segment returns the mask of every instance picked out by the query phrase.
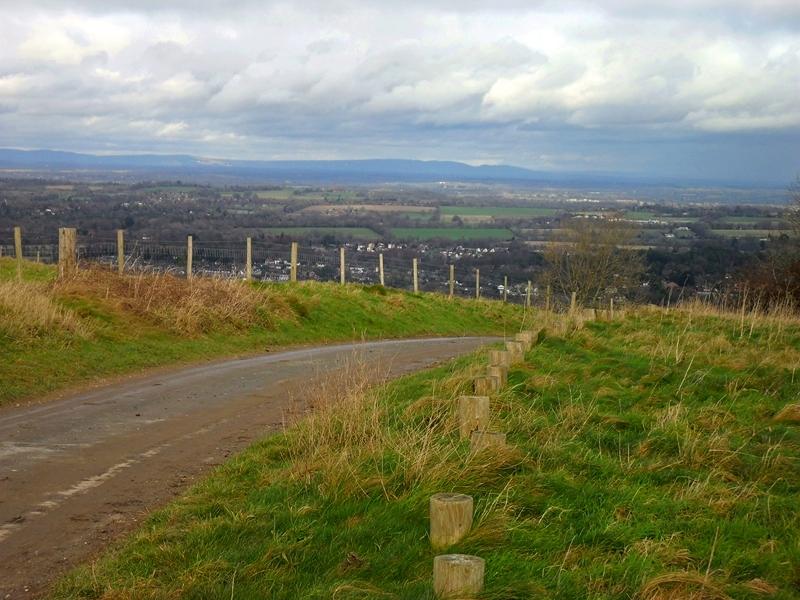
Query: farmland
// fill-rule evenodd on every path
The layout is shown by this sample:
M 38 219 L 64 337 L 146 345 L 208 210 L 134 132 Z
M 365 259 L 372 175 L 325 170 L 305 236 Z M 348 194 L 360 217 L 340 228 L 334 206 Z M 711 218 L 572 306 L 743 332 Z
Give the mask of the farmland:
M 467 240 L 508 240 L 513 237 L 513 233 L 508 229 L 503 228 L 461 227 L 442 228 L 420 227 L 414 228 L 395 228 L 391 229 L 391 234 L 398 239 L 430 240 L 443 239 L 456 241 Z

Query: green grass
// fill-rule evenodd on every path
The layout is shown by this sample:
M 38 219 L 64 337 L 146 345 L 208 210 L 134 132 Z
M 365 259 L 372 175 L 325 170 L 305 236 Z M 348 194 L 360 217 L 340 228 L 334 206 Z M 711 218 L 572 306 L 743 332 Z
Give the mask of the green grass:
M 516 206 L 441 206 L 441 216 L 486 216 L 503 218 L 524 217 L 536 217 L 553 216 L 564 212 L 554 208 L 538 207 Z
M 277 236 L 282 234 L 299 237 L 304 237 L 312 235 L 324 235 L 328 234 L 345 238 L 352 238 L 373 240 L 380 238 L 380 235 L 368 228 L 362 227 L 275 227 L 271 228 L 263 228 L 260 230 L 269 236 Z
M 510 448 L 472 455 L 457 435 L 454 404 L 486 362 L 483 353 L 395 382 L 373 392 L 345 394 L 287 432 L 263 440 L 217 470 L 179 500 L 152 515 L 132 538 L 60 582 L 52 598 L 366 598 L 429 599 L 433 553 L 427 538 L 427 503 L 432 492 L 455 491 L 474 496 L 476 517 L 471 533 L 448 551 L 480 555 L 487 564 L 485 598 L 621 599 L 787 599 L 800 597 L 800 511 L 800 430 L 797 423 L 774 418 L 788 403 L 797 403 L 795 372 L 800 360 L 800 327 L 795 320 L 741 322 L 735 317 L 641 310 L 620 321 L 587 323 L 582 329 L 554 319 L 522 364 L 511 369 L 508 388 L 493 400 L 493 428 L 507 432 Z
M 120 278 L 106 271 L 92 271 L 88 279 L 69 284 L 54 284 L 55 268 L 25 262 L 24 280 L 29 287 L 15 295 L 16 269 L 14 260 L 0 258 L 0 383 L 0 404 L 44 394 L 77 384 L 147 368 L 264 351 L 281 346 L 362 339 L 500 332 L 517 324 L 520 308 L 495 302 L 449 301 L 442 295 L 409 293 L 376 287 L 302 282 L 298 284 L 252 284 L 196 280 L 194 297 L 187 294 L 184 280 L 143 278 L 138 288 L 156 290 L 166 288 L 150 302 L 145 295 L 135 299 L 125 295 L 137 278 Z M 47 311 L 58 311 L 54 320 L 46 321 Z M 74 329 L 89 330 L 88 336 Z
M 424 240 L 437 239 L 460 240 L 507 240 L 512 238 L 513 234 L 509 229 L 501 228 L 482 228 L 478 227 L 444 228 L 432 228 L 421 227 L 417 228 L 395 228 L 391 229 L 392 236 L 399 239 L 413 239 Z

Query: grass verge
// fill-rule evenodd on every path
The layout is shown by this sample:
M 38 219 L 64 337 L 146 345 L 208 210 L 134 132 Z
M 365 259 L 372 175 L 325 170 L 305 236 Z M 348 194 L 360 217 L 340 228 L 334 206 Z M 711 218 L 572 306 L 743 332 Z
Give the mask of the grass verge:
M 485 598 L 632 599 L 642 600 L 800 598 L 800 558 L 798 496 L 800 489 L 800 421 L 795 374 L 800 361 L 800 326 L 795 319 L 754 318 L 746 329 L 739 318 L 691 308 L 667 313 L 642 309 L 616 320 L 582 323 L 548 316 L 543 334 L 523 363 L 511 369 L 508 388 L 492 400 L 493 428 L 507 432 L 510 448 L 471 454 L 457 432 L 455 402 L 486 362 L 483 353 L 370 390 L 358 368 L 348 369 L 316 391 L 315 412 L 283 433 L 264 440 L 220 468 L 176 502 L 154 514 L 134 536 L 99 560 L 70 574 L 54 591 L 53 598 L 431 598 L 432 551 L 427 538 L 427 502 L 432 492 L 451 491 L 472 494 L 476 503 L 474 529 L 451 550 L 480 555 L 487 563 Z
M 54 267 L 25 263 L 22 281 L 17 281 L 15 261 L 0 258 L 0 356 L 0 404 L 39 395 L 76 384 L 146 368 L 270 350 L 281 346 L 376 338 L 497 333 L 518 329 L 522 312 L 519 307 L 489 301 L 449 300 L 440 295 L 410 293 L 373 286 L 321 284 L 307 281 L 297 284 L 269 284 L 197 278 L 190 283 L 168 275 L 121 275 L 99 268 L 82 270 L 68 280 L 56 281 Z

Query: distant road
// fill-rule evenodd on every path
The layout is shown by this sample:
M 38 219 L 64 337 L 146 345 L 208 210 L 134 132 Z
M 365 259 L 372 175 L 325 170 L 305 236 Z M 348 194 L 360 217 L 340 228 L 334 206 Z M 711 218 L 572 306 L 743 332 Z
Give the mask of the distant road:
M 70 567 L 93 556 L 111 540 L 134 527 L 146 513 L 172 499 L 206 471 L 268 432 L 280 429 L 287 409 L 296 401 L 301 404 L 313 378 L 334 370 L 354 356 L 375 367 L 380 376 L 399 376 L 472 351 L 493 339 L 473 337 L 386 341 L 319 347 L 214 363 L 140 377 L 47 403 L 0 411 L 0 598 L 38 598 L 55 578 Z

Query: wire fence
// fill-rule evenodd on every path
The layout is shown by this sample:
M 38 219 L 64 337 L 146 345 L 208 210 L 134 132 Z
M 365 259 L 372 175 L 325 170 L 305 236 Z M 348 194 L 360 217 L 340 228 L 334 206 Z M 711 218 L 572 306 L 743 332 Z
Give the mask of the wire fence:
M 346 282 L 372 285 L 381 284 L 379 267 L 382 254 L 385 287 L 410 290 L 415 288 L 413 262 L 417 262 L 417 287 L 419 291 L 449 294 L 451 285 L 455 296 L 488 298 L 522 304 L 528 301 L 529 281 L 506 281 L 505 276 L 493 267 L 476 265 L 475 257 L 458 255 L 442 250 L 420 253 L 383 244 L 352 244 L 342 246 L 310 245 L 298 247 L 296 266 L 298 280 L 339 282 L 341 278 L 340 251 L 344 248 Z M 124 242 L 124 267 L 126 271 L 149 270 L 187 276 L 188 240 L 154 240 L 143 238 Z M 247 278 L 247 244 L 222 241 L 192 240 L 192 276 Z M 251 271 L 253 281 L 289 282 L 292 270 L 291 243 L 251 240 Z M 78 261 L 116 267 L 118 260 L 117 241 L 103 240 L 83 241 L 79 240 L 76 248 Z M 26 243 L 21 246 L 23 259 L 52 265 L 58 262 L 58 243 L 30 244 Z M 544 287 L 530 283 L 530 301 L 533 306 L 546 303 Z M 15 256 L 15 245 L 0 245 L 0 256 Z M 452 264 L 452 283 L 450 278 Z

